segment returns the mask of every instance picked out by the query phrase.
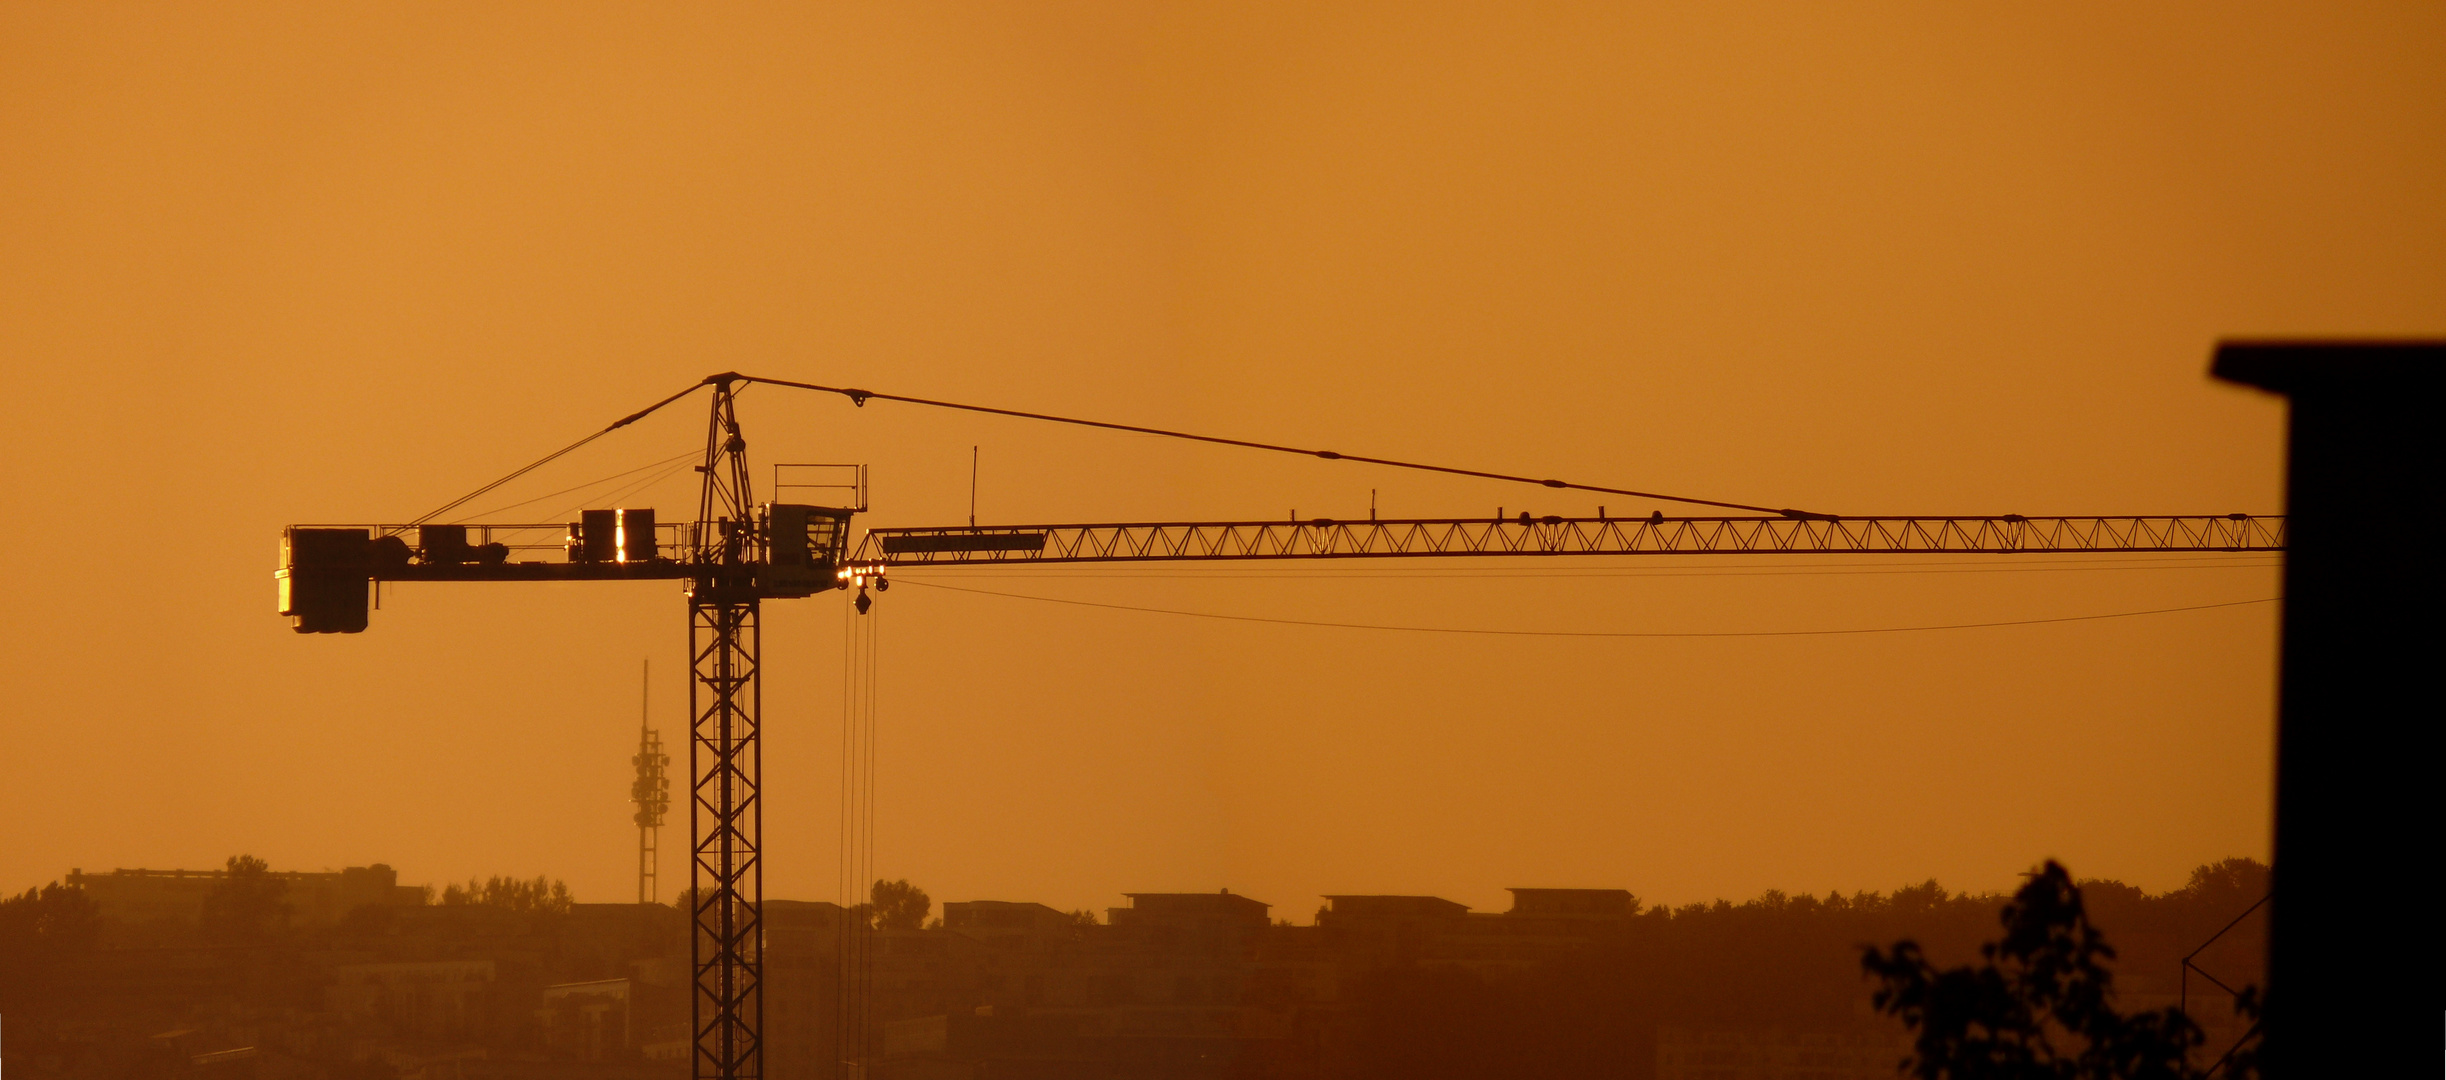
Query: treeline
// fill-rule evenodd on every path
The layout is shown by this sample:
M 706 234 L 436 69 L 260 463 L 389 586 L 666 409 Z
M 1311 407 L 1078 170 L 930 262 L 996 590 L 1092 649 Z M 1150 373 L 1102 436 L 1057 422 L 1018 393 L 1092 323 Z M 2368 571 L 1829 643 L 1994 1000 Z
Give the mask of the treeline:
M 262 858 L 237 854 L 225 860 L 225 876 L 206 894 L 193 926 L 106 926 L 93 900 L 80 889 L 56 881 L 0 900 L 0 990 L 23 983 L 38 970 L 47 970 L 63 959 L 116 943 L 147 946 L 206 945 L 261 945 L 293 936 L 299 929 L 286 883 Z M 541 875 L 531 879 L 495 876 L 449 886 L 436 895 L 429 887 L 425 890 L 425 904 L 527 915 L 568 913 L 574 900 L 564 882 Z M 374 917 L 361 908 L 349 917 L 358 920 Z
M 183 1075 L 187 1054 L 253 1045 L 278 1059 L 267 1075 L 379 1080 L 395 1072 L 367 1047 L 384 1046 L 383 1054 L 422 1053 L 423 1041 L 446 1035 L 499 1054 L 544 1052 L 535 1011 L 547 985 L 636 976 L 638 960 L 660 962 L 665 985 L 637 987 L 629 998 L 639 1017 L 686 1017 L 687 990 L 668 973 L 685 977 L 685 916 L 669 907 L 573 904 L 567 885 L 548 878 L 482 877 L 435 892 L 389 886 L 348 895 L 358 905 L 333 917 L 333 902 L 272 872 L 260 859 L 236 855 L 204 895 L 186 894 L 186 914 L 132 925 L 104 915 L 88 892 L 59 882 L 0 900 L 0 1013 L 9 1020 L 8 1071 L 41 1078 Z M 435 963 L 445 972 L 481 968 L 459 992 L 451 1021 L 369 1014 L 360 989 L 351 1013 L 337 1004 L 348 966 Z M 169 1072 L 153 1034 L 186 1032 Z M 411 1031 L 383 1026 L 411 1021 Z
M 1864 950 L 1910 939 L 1933 964 L 1976 962 L 1982 944 L 1998 939 L 2007 895 L 1953 893 L 1931 881 L 1892 892 L 1815 897 L 1770 891 L 1751 900 L 1647 909 L 1582 953 L 1509 975 L 1483 976 L 1458 967 L 1420 964 L 1379 969 L 1362 978 L 1353 995 L 1358 1015 L 1342 1071 L 1352 1076 L 1409 1078 L 1542 1076 L 1641 1077 L 1653 1075 L 1658 1029 L 1902 1032 L 1896 1020 L 1876 1013 L 1862 963 Z M 2184 888 L 2156 896 L 2112 880 L 2080 882 L 2090 921 L 2119 953 L 2111 962 L 2123 998 L 2153 1005 L 2174 993 L 2180 959 L 2268 893 L 2268 868 L 2252 860 L 2233 859 L 2197 868 Z M 2222 940 L 2217 958 L 2235 986 L 2261 981 L 2263 932 Z M 2210 993 L 2196 998 L 2192 1014 L 2218 1020 L 2231 1014 L 2230 999 Z
M 438 901 L 444 906 L 487 906 L 516 913 L 566 913 L 574 902 L 565 883 L 540 875 L 530 880 L 526 880 L 497 876 L 481 880 L 471 878 L 464 887 L 453 885 L 445 887 Z

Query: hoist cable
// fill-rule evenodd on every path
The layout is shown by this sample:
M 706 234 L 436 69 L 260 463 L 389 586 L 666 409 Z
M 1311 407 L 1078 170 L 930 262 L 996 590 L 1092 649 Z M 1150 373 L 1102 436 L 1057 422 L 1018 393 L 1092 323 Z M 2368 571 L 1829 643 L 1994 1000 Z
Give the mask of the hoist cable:
M 877 881 L 876 774 L 879 671 L 879 617 L 871 611 L 853 614 L 853 608 L 844 604 L 838 853 L 836 872 L 836 902 L 838 906 L 835 959 L 837 1044 L 849 1060 L 867 1056 L 875 1012 L 874 999 L 880 916 L 870 884 Z
M 1798 519 L 1831 517 L 1804 511 L 1569 482 L 1401 460 L 1303 448 L 1166 429 L 890 394 L 861 389 L 832 387 L 808 383 L 733 374 L 713 377 L 840 394 L 861 407 L 872 399 L 1150 435 L 1298 455 L 1516 483 L 1734 509 Z
M 838 848 L 836 861 L 835 990 L 834 1025 L 837 1045 L 845 1056 L 849 1049 L 853 1006 L 851 957 L 855 942 L 848 920 L 853 909 L 849 884 L 857 875 L 853 862 L 855 845 L 852 841 L 852 732 L 855 713 L 856 629 L 849 606 L 843 604 L 843 651 L 838 822 Z

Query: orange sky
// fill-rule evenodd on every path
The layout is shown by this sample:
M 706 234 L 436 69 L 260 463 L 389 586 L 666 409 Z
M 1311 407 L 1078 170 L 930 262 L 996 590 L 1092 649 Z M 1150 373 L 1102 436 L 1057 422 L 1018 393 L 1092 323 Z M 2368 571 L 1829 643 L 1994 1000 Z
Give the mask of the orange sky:
M 206 867 L 242 850 L 297 869 L 390 861 L 411 882 L 548 872 L 593 901 L 632 894 L 626 783 L 641 657 L 655 661 L 657 722 L 681 730 L 683 602 L 669 583 L 397 587 L 366 636 L 300 638 L 272 613 L 271 556 L 283 523 L 407 519 L 702 376 L 725 369 L 1839 513 L 2190 513 L 2280 510 L 2281 406 L 2204 376 L 2218 336 L 2446 331 L 2446 11 L 2435 5 L 2036 5 L 2019 14 L 1947 4 L 1695 7 L 1475 5 L 178 6 L 20 3 L 0 7 L 0 460 L 7 506 L 0 888 L 111 866 Z M 1809 638 L 1532 641 L 1231 624 L 907 588 L 883 597 L 879 868 L 948 900 L 993 898 L 1105 907 L 1122 891 L 1233 888 L 1303 920 L 1321 892 L 1423 892 L 1500 908 L 1503 886 L 1618 886 L 1663 901 L 1941 881 L 1992 890 L 2041 857 L 2162 890 L 2203 860 L 2266 853 L 2275 612 L 2268 607 L 1981 631 Z M 1406 625 L 1684 631 L 1873 627 L 2088 614 L 2274 596 L 2266 559 L 2115 568 L 1817 559 L 1702 563 L 1470 563 L 1144 575 L 911 571 L 905 579 L 1157 607 Z M 1387 515 L 1593 512 L 1595 499 L 760 389 L 741 400 L 756 460 L 871 461 L 877 525 L 961 522 L 974 444 L 986 522 L 1364 514 L 1371 487 Z M 767 609 L 768 895 L 831 898 L 843 613 L 838 593 Z M 607 439 L 500 499 L 512 502 L 691 449 L 702 436 L 694 404 Z M 627 501 L 683 518 L 694 495 L 678 480 Z

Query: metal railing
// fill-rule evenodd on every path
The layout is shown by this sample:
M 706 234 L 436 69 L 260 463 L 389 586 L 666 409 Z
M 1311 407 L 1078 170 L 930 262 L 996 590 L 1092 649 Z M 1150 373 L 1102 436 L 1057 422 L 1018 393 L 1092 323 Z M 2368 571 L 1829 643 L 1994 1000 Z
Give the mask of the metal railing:
M 501 545 L 506 563 L 569 562 L 573 522 L 549 523 L 509 523 L 453 525 L 446 528 L 464 529 L 467 549 L 478 550 L 493 544 Z M 695 561 L 702 547 L 695 522 L 657 522 L 655 526 L 657 558 L 682 562 Z M 418 524 L 303 524 L 294 528 L 338 528 L 367 530 L 375 539 L 396 536 L 408 545 L 419 563 L 425 562 Z

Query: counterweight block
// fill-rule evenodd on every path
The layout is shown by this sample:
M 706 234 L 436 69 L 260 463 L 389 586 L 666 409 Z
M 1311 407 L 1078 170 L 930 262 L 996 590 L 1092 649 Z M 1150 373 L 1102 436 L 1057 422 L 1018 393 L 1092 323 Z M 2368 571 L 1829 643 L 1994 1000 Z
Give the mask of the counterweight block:
M 280 568 L 276 573 L 279 613 L 294 619 L 293 628 L 298 633 L 360 633 L 368 627 L 372 573 L 372 536 L 368 529 L 298 527 L 284 530 L 281 545 Z

